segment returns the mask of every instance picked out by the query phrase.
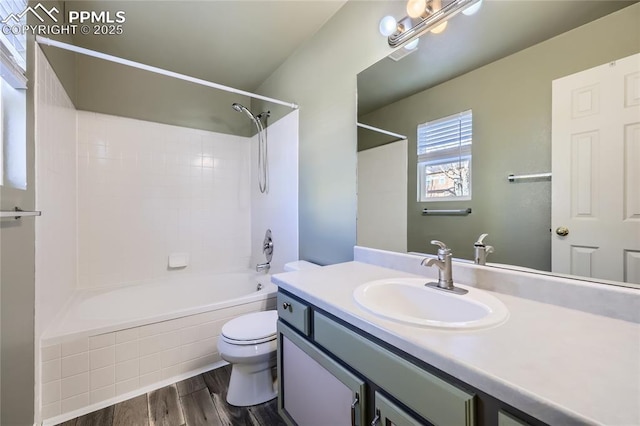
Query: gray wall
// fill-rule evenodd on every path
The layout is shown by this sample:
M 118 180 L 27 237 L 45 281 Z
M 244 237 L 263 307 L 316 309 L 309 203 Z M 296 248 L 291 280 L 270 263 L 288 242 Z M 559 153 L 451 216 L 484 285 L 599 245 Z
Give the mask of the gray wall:
M 351 1 L 341 8 L 331 20 L 267 79 L 257 91 L 262 94 L 298 103 L 300 107 L 299 186 L 300 258 L 321 264 L 328 264 L 351 260 L 356 239 L 356 85 L 356 74 L 391 52 L 385 40 L 378 32 L 378 19 L 387 14 L 398 16 L 403 15 L 403 4 L 396 2 Z
M 488 260 L 546 270 L 550 270 L 551 182 L 545 181 L 509 184 L 506 175 L 551 171 L 551 80 L 640 52 L 640 5 L 634 5 L 542 43 L 361 117 L 361 121 L 409 136 L 408 234 L 408 250 L 433 253 L 436 249 L 429 244 L 430 239 L 442 240 L 452 247 L 455 257 L 473 259 L 473 241 L 482 233 L 489 233 L 486 243 L 496 246 L 496 252 Z M 474 132 L 472 170 L 473 201 L 417 203 L 416 198 L 416 126 L 421 123 L 462 111 L 473 109 L 473 128 Z M 422 216 L 421 211 L 426 206 L 430 208 L 456 208 L 471 207 L 474 212 L 468 216 Z M 360 131 L 359 149 L 365 149 L 381 142 Z
M 34 417 L 34 316 L 35 294 L 35 230 L 34 221 L 38 218 L 29 217 L 18 220 L 10 219 L 0 219 L 0 381 L 0 423 L 4 426 L 21 425 L 32 425 Z M 28 42 L 27 75 L 28 79 L 26 137 L 27 149 L 27 190 L 22 190 L 0 187 L 0 210 L 12 210 L 16 205 L 27 211 L 35 209 L 33 106 L 34 93 L 33 88 L 33 39 Z

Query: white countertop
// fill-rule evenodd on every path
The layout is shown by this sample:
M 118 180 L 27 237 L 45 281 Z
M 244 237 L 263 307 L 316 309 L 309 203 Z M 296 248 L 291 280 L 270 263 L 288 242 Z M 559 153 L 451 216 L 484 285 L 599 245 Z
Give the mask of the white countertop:
M 502 301 L 511 313 L 506 323 L 489 329 L 444 331 L 407 325 L 383 319 L 360 308 L 353 299 L 353 290 L 362 283 L 377 279 L 420 276 L 358 262 L 350 262 L 319 268 L 274 275 L 272 279 L 279 287 L 300 297 L 308 302 L 473 386 L 551 425 L 592 424 L 623 426 L 640 426 L 640 324 L 494 292 L 488 292 Z

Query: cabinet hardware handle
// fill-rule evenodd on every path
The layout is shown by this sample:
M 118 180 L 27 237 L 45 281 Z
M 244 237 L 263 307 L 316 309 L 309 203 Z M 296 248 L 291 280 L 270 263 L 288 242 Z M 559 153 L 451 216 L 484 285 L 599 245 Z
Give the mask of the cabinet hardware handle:
M 380 420 L 381 416 L 380 410 L 378 409 L 376 409 L 375 414 L 375 416 L 371 423 L 371 426 L 376 426 Z
M 290 303 L 286 302 L 284 302 L 283 305 L 282 305 L 285 310 L 289 310 L 289 307 L 290 309 L 292 305 Z
M 359 394 L 357 393 L 356 392 L 354 400 L 351 405 L 351 425 L 354 426 L 356 425 L 356 411 L 355 407 L 358 405 L 359 401 Z

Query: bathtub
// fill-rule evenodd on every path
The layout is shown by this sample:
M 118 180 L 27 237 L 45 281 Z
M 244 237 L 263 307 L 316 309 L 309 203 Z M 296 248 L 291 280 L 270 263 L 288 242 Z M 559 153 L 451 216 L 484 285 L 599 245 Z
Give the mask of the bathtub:
M 224 323 L 242 314 L 275 308 L 276 286 L 270 282 L 270 276 L 248 271 L 204 276 L 183 276 L 173 279 L 108 289 L 80 289 L 72 298 L 58 318 L 47 329 L 41 339 L 41 400 L 43 424 L 55 424 L 169 384 L 224 364 L 217 351 L 217 339 Z

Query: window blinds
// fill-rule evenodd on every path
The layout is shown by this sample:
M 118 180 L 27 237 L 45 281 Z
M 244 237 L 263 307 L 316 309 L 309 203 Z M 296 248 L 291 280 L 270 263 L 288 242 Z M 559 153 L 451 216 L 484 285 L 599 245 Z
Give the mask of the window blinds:
M 472 138 L 472 110 L 467 111 L 419 125 L 417 131 L 417 146 L 418 162 L 422 163 L 435 164 L 453 161 L 471 156 Z

